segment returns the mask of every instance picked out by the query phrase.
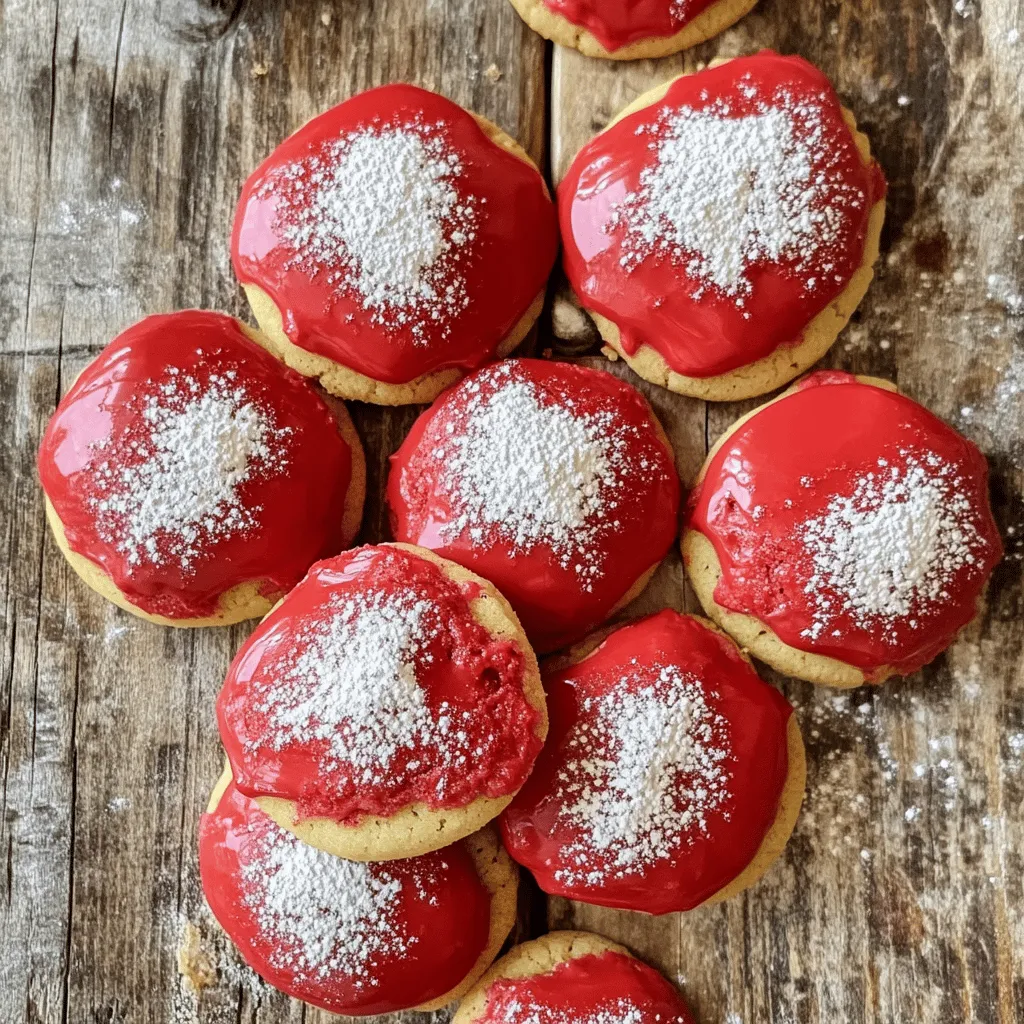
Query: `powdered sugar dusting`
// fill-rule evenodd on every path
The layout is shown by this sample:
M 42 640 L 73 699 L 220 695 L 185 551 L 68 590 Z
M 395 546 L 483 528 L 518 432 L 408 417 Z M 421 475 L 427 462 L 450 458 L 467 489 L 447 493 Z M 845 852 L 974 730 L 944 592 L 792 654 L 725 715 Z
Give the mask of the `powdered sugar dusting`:
M 608 879 L 643 874 L 649 865 L 671 859 L 679 849 L 707 831 L 709 819 L 730 799 L 728 759 L 732 756 L 726 721 L 715 709 L 716 694 L 706 689 L 697 678 L 672 665 L 638 668 L 603 695 L 584 699 L 581 717 L 566 743 L 570 758 L 560 775 L 556 794 L 563 803 L 561 819 L 583 830 L 582 837 L 565 847 L 568 865 L 555 871 L 555 877 L 568 884 L 599 885 Z
M 462 268 L 476 234 L 483 199 L 461 194 L 457 186 L 463 163 L 445 139 L 443 123 L 410 122 L 363 128 L 324 145 L 320 151 L 276 173 L 263 185 L 260 195 L 278 195 L 277 219 L 282 238 L 295 252 L 293 263 L 311 274 L 324 274 L 329 283 L 356 294 L 375 322 L 391 328 L 411 328 L 414 339 L 426 345 L 428 325 L 443 327 L 469 303 Z
M 813 572 L 804 588 L 814 606 L 814 624 L 803 633 L 813 640 L 835 627 L 836 616 L 849 614 L 861 629 L 882 627 L 886 636 L 895 639 L 892 628 L 898 620 L 916 628 L 918 617 L 950 597 L 948 589 L 961 569 L 974 564 L 987 542 L 975 526 L 973 505 L 954 466 L 930 452 L 918 456 L 902 450 L 904 464 L 899 467 L 880 457 L 877 469 L 858 477 L 851 495 L 835 495 L 824 513 L 803 523 L 798 532 L 813 562 Z
M 394 910 L 404 883 L 384 866 L 347 861 L 315 849 L 268 822 L 249 826 L 251 839 L 241 873 L 244 889 L 243 903 L 252 910 L 263 937 L 271 944 L 270 962 L 278 968 L 290 970 L 297 978 L 324 979 L 336 974 L 351 976 L 357 989 L 376 984 L 371 968 L 382 958 L 402 956 L 415 940 L 408 935 Z
M 288 462 L 284 442 L 289 429 L 276 429 L 273 415 L 248 394 L 234 369 L 211 375 L 205 384 L 171 367 L 165 380 L 151 383 L 139 400 L 141 426 L 135 422 L 120 435 L 93 446 L 96 454 L 88 466 L 99 494 L 93 499 L 99 535 L 125 555 L 129 566 L 178 564 L 187 573 L 207 546 L 255 527 L 257 507 L 244 504 L 240 488 L 251 479 L 282 473 Z
M 246 742 L 251 751 L 266 745 L 278 751 L 294 745 L 318 744 L 320 769 L 327 774 L 343 769 L 356 784 L 399 786 L 420 768 L 420 757 L 451 771 L 483 755 L 492 737 L 474 741 L 466 731 L 471 715 L 442 702 L 436 710 L 428 705 L 426 693 L 417 681 L 417 665 L 431 660 L 431 642 L 443 629 L 436 605 L 410 589 L 393 593 L 372 590 L 333 598 L 328 617 L 311 622 L 297 638 L 290 660 L 253 681 L 255 709 L 266 716 L 266 730 Z M 438 781 L 438 795 L 444 795 L 445 775 Z
M 573 1008 L 564 1008 L 527 999 L 522 1000 L 516 999 L 510 1000 L 503 1010 L 503 1020 L 508 1024 L 642 1024 L 648 1015 L 629 998 L 620 998 L 592 1010 L 581 1012 Z
M 430 605 L 409 593 L 393 595 L 372 592 L 339 601 L 331 617 L 310 627 L 299 654 L 282 684 L 275 680 L 259 688 L 258 710 L 266 712 L 271 729 L 268 743 L 277 750 L 297 742 L 327 741 L 330 761 L 347 763 L 358 770 L 363 781 L 371 781 L 391 763 L 399 749 L 432 742 L 434 723 L 416 678 L 415 658 L 429 636 Z
M 638 127 L 637 135 L 648 135 L 657 160 L 640 174 L 639 188 L 618 204 L 608 228 L 626 225 L 621 262 L 629 271 L 650 257 L 667 257 L 700 282 L 695 298 L 712 289 L 742 307 L 752 288 L 749 269 L 755 263 L 784 264 L 802 278 L 805 289 L 812 291 L 830 276 L 837 280 L 830 254 L 848 243 L 850 211 L 862 210 L 867 198 L 860 189 L 843 181 L 832 169 L 852 144 L 847 132 L 836 132 L 824 115 L 825 94 L 797 101 L 784 92 L 758 100 L 758 88 L 745 76 L 740 86 L 745 99 L 754 100 L 754 112 L 736 116 L 731 103 L 723 99 L 702 108 L 665 109 L 654 124 Z
M 441 483 L 452 497 L 455 514 L 441 529 L 441 535 L 450 541 L 466 532 L 478 544 L 497 537 L 524 553 L 542 544 L 553 550 L 563 567 L 573 567 L 585 588 L 602 573 L 601 538 L 618 527 L 617 511 L 625 498 L 625 483 L 634 473 L 661 473 L 653 447 L 646 445 L 636 428 L 622 422 L 611 405 L 587 413 L 574 407 L 572 399 L 546 390 L 508 363 L 487 370 L 462 385 L 465 407 L 431 454 L 444 468 Z

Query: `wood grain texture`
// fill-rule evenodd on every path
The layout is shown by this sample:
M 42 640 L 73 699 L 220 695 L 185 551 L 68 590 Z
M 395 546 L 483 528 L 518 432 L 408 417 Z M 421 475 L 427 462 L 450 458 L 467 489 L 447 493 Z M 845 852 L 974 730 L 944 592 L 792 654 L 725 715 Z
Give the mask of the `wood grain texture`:
M 4 639 L 0 663 L 0 861 L 0 1022 L 138 1024 L 192 1021 L 315 1022 L 326 1018 L 256 984 L 221 947 L 212 948 L 195 865 L 196 822 L 221 765 L 212 706 L 223 675 L 246 629 L 180 632 L 149 626 L 102 603 L 73 577 L 45 530 L 33 459 L 44 423 L 77 372 L 117 332 L 145 313 L 199 305 L 245 315 L 244 301 L 231 273 L 227 238 L 242 179 L 280 140 L 312 115 L 358 91 L 391 80 L 409 80 L 437 90 L 492 119 L 541 159 L 544 155 L 544 48 L 505 3 L 467 0 L 235 0 L 1 0 L 0 5 L 0 80 L 6 139 L 0 154 L 0 360 Z M 387 460 L 416 413 L 354 410 L 369 453 L 369 493 L 379 495 Z M 199 923 L 206 952 L 223 961 L 222 981 L 195 999 L 179 979 L 176 954 L 184 921 Z M 363 539 L 383 537 L 387 519 L 375 497 L 365 520 Z
M 877 691 L 836 695 L 776 679 L 799 705 L 811 759 L 807 810 L 785 858 L 752 893 L 723 907 L 655 920 L 552 901 L 551 922 L 595 928 L 628 944 L 678 979 L 705 1023 L 847 1021 L 1012 1024 L 1024 1016 L 1024 636 L 1020 554 L 1024 528 L 1024 177 L 1018 161 L 1024 127 L 1022 12 L 1009 0 L 979 0 L 955 14 L 950 0 L 860 1 L 794 5 L 768 0 L 731 32 L 685 58 L 612 66 L 556 50 L 550 66 L 552 136 L 545 138 L 545 48 L 499 0 L 0 0 L 0 93 L 7 119 L 0 164 L 0 523 L 4 524 L 3 647 L 0 656 L 0 1022 L 316 1024 L 329 1018 L 263 988 L 215 937 L 197 885 L 194 826 L 220 765 L 212 702 L 245 628 L 181 633 L 147 625 L 99 602 L 68 570 L 44 528 L 33 458 L 44 422 L 76 373 L 117 331 L 144 314 L 193 304 L 245 313 L 228 261 L 227 237 L 240 182 L 277 141 L 311 115 L 363 88 L 401 78 L 435 88 L 494 120 L 560 173 L 578 147 L 634 95 L 683 66 L 771 45 L 822 64 L 871 136 L 892 184 L 882 273 L 829 362 L 889 377 L 977 440 L 992 459 L 997 513 L 1011 555 L 997 572 L 985 614 L 948 655 L 920 675 Z M 747 406 L 704 407 L 642 384 L 674 440 L 681 473 L 692 476 L 714 436 Z M 363 539 L 387 535 L 379 494 L 386 464 L 416 412 L 354 408 L 368 451 L 370 500 Z M 186 921 L 198 927 L 192 955 L 217 969 L 218 980 L 196 997 L 179 978 L 176 955 Z M 632 610 L 693 606 L 674 556 Z M 536 930 L 535 905 L 526 893 L 522 928 Z
M 549 913 L 551 926 L 591 928 L 629 945 L 679 981 L 703 1022 L 1012 1022 L 1024 1019 L 1024 762 L 1024 678 L 1021 537 L 1024 532 L 1024 172 L 1005 156 L 1024 145 L 1024 42 L 1016 42 L 1023 12 L 1009 0 L 954 6 L 934 0 L 800 4 L 763 0 L 754 13 L 718 39 L 686 55 L 623 65 L 595 62 L 556 47 L 552 67 L 552 170 L 560 178 L 580 146 L 636 95 L 683 70 L 695 70 L 716 55 L 735 56 L 765 47 L 800 54 L 823 67 L 868 134 L 891 183 L 882 264 L 868 297 L 825 363 L 889 378 L 979 443 L 991 460 L 996 513 L 1009 553 L 993 579 L 985 612 L 946 655 L 908 680 L 840 695 L 765 673 L 796 703 L 809 752 L 808 792 L 803 816 L 784 857 L 755 890 L 725 905 L 657 919 L 554 900 Z M 681 469 L 700 464 L 710 441 L 758 401 L 712 406 L 662 393 L 658 407 L 677 449 Z M 692 601 L 674 559 L 638 602 L 644 611 L 663 605 L 689 607 Z M 573 355 L 588 334 L 577 324 L 554 349 Z

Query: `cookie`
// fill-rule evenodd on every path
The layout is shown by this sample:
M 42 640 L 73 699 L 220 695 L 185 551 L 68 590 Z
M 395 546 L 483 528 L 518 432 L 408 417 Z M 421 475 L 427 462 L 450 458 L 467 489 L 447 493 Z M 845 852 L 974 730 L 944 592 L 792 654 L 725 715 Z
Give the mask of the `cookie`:
M 560 930 L 514 947 L 494 965 L 467 994 L 453 1020 L 454 1024 L 609 1024 L 613 1021 L 626 1021 L 630 1024 L 694 1024 L 688 1008 L 677 990 L 657 971 L 633 957 L 625 948 L 595 934 Z
M 803 378 L 782 395 L 737 421 L 710 451 L 689 500 L 681 550 L 689 577 L 705 611 L 747 651 L 785 674 L 826 685 L 849 687 L 915 671 L 938 655 L 975 616 L 986 581 L 1003 552 L 989 505 L 987 462 L 976 446 L 886 381 L 821 370 Z
M 503 837 L 510 856 L 531 872 L 544 892 L 591 904 L 659 914 L 687 910 L 734 895 L 758 881 L 781 853 L 795 824 L 804 793 L 805 759 L 799 728 L 786 699 L 761 680 L 732 641 L 706 620 L 667 610 L 602 632 L 542 666 L 550 719 L 549 738 L 530 778 L 500 818 Z
M 687 49 L 716 36 L 748 13 L 756 5 L 756 0 L 643 0 L 626 3 L 607 3 L 600 0 L 510 0 L 518 13 L 534 31 L 559 45 L 577 49 L 586 56 L 617 60 L 628 60 L 661 57 Z
M 313 562 L 350 545 L 359 527 L 365 493 L 365 462 L 360 442 L 343 404 L 322 398 L 310 384 L 271 355 L 262 335 L 226 315 L 203 310 L 150 316 L 117 336 L 83 371 L 58 406 L 43 435 L 38 460 L 47 516 L 59 548 L 85 583 L 107 599 L 148 621 L 175 626 L 223 625 L 264 615 L 302 576 Z
M 348 861 L 312 848 L 278 826 L 232 784 L 229 770 L 219 783 L 199 827 L 199 866 L 204 891 L 212 912 L 249 966 L 276 988 L 307 1003 L 335 1013 L 363 1016 L 407 1009 L 433 1010 L 461 997 L 489 967 L 516 920 L 517 872 L 490 826 L 442 851 L 379 865 Z
M 446 392 L 419 418 L 393 460 L 386 494 L 395 538 L 424 546 L 490 579 L 513 606 L 536 650 L 551 651 L 580 639 L 639 593 L 677 536 L 680 493 L 671 446 L 647 402 L 635 388 L 602 370 L 532 359 L 516 359 L 485 368 Z
M 593 316 L 609 358 L 623 358 L 642 378 L 682 394 L 713 401 L 736 400 L 765 393 L 796 377 L 826 352 L 862 298 L 873 276 L 885 206 L 886 182 L 851 114 L 843 109 L 825 75 L 804 60 L 766 51 L 680 76 L 640 97 L 579 152 L 557 192 L 567 278 L 584 306 Z
M 335 396 L 389 405 L 428 402 L 467 372 L 517 347 L 538 317 L 558 245 L 556 212 L 540 172 L 518 144 L 493 124 L 435 93 L 409 85 L 389 85 L 359 94 L 309 122 L 281 144 L 244 184 L 232 236 L 232 261 L 258 321 L 284 360 L 301 373 L 317 378 Z
M 253 633 L 233 661 L 218 701 L 218 723 L 238 790 L 253 798 L 276 823 L 317 848 L 348 859 L 381 861 L 413 856 L 439 849 L 477 830 L 500 813 L 527 777 L 547 732 L 545 705 L 536 659 L 510 607 L 490 583 L 430 553 L 404 544 L 359 548 L 318 564 Z

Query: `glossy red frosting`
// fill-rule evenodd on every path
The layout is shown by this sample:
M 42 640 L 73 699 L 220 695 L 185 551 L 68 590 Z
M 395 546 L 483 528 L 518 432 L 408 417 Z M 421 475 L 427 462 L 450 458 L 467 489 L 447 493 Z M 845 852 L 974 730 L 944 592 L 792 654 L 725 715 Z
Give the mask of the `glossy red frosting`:
M 736 878 L 749 864 L 774 821 L 788 774 L 787 727 L 791 709 L 783 697 L 760 679 L 729 639 L 692 617 L 666 610 L 619 627 L 588 657 L 573 666 L 544 674 L 550 722 L 548 740 L 529 780 L 501 817 L 502 834 L 511 857 L 530 870 L 543 891 L 587 903 L 659 914 L 695 908 Z M 640 693 L 650 687 L 653 675 L 670 666 L 695 681 L 716 720 L 702 722 L 704 748 L 710 757 L 719 751 L 723 799 L 711 803 L 687 797 L 689 793 L 710 790 L 706 775 L 682 771 L 670 785 L 678 807 L 688 806 L 704 815 L 704 829 L 691 827 L 662 839 L 668 855 L 649 858 L 638 851 L 632 868 L 617 870 L 625 861 L 618 846 L 594 847 L 592 825 L 568 813 L 567 793 L 587 784 L 607 793 L 606 779 L 587 777 L 586 754 L 599 761 L 618 760 L 622 745 L 607 752 L 596 729 L 605 695 Z M 650 782 L 650 767 L 627 796 L 640 802 Z
M 409 382 L 423 374 L 446 368 L 469 370 L 487 362 L 544 287 L 557 253 L 557 229 L 555 209 L 537 169 L 490 141 L 470 113 L 437 93 L 399 83 L 363 92 L 317 117 L 282 142 L 246 182 L 239 202 L 232 239 L 232 259 L 239 281 L 263 288 L 281 311 L 285 331 L 293 343 L 372 378 L 394 384 Z M 424 335 L 414 336 L 412 324 L 377 323 L 356 290 L 332 278 L 348 269 L 342 264 L 325 270 L 302 265 L 285 231 L 295 203 L 309 202 L 310 174 L 301 161 L 322 156 L 331 145 L 356 133 L 409 125 L 418 126 L 429 138 L 440 138 L 461 162 L 461 172 L 451 181 L 461 203 L 472 198 L 477 212 L 472 238 L 460 251 L 468 303 L 453 319 L 427 325 Z
M 279 829 L 253 802 L 229 784 L 214 812 L 202 815 L 199 831 L 199 865 L 205 895 L 212 911 L 249 966 L 274 987 L 308 1003 L 336 1013 L 358 1015 L 385 1013 L 410 1008 L 444 995 L 463 980 L 487 946 L 492 898 L 478 877 L 471 855 L 462 843 L 413 859 L 347 866 L 353 878 L 333 874 L 338 859 L 298 845 L 299 841 Z M 305 858 L 307 871 L 285 896 L 275 896 L 268 929 L 266 878 L 288 866 L 280 863 L 294 848 Z M 372 885 L 386 888 L 379 917 L 369 917 L 338 907 L 345 900 L 359 908 L 354 890 L 368 874 Z M 337 942 L 305 947 L 295 933 L 318 918 L 340 923 Z M 277 845 L 277 858 L 268 863 L 268 841 Z
M 622 0 L 612 3 L 601 0 L 544 0 L 545 4 L 552 12 L 589 31 L 607 51 L 612 52 L 637 41 L 675 35 L 716 0 Z
M 478 1020 L 480 1024 L 606 1024 L 610 1021 L 628 1020 L 632 1024 L 692 1024 L 692 1018 L 680 994 L 659 972 L 632 957 L 610 950 L 562 961 L 546 972 L 515 978 L 498 978 L 488 986 L 486 1007 Z
M 232 317 L 204 310 L 149 316 L 114 339 L 84 371 L 62 399 L 43 436 L 37 462 L 43 488 L 62 522 L 70 549 L 99 565 L 131 603 L 147 612 L 174 619 L 204 617 L 216 612 L 220 596 L 239 583 L 256 580 L 267 595 L 286 592 L 299 580 L 313 561 L 339 549 L 343 545 L 342 519 L 353 459 L 332 412 L 307 381 L 250 340 Z M 102 476 L 139 466 L 151 436 L 146 403 L 168 388 L 178 402 L 186 382 L 202 397 L 223 389 L 230 374 L 229 389 L 242 388 L 245 400 L 273 419 L 267 442 L 275 450 L 274 464 L 238 485 L 238 501 L 249 521 L 247 527 L 224 535 L 201 530 L 186 560 L 175 554 L 177 540 L 167 532 L 156 535 L 157 558 L 135 557 L 123 545 L 123 518 L 107 522 L 98 505 L 111 493 Z
M 870 208 L 885 196 L 885 180 L 876 162 L 864 166 L 842 115 L 840 103 L 825 75 L 804 60 L 766 51 L 674 80 L 663 99 L 625 117 L 594 138 L 578 154 L 557 191 L 566 275 L 584 304 L 617 324 L 624 350 L 632 356 L 645 344 L 655 349 L 675 372 L 698 378 L 721 374 L 754 362 L 782 346 L 800 342 L 804 328 L 842 292 L 863 258 Z M 814 163 L 834 188 L 854 197 L 840 215 L 837 243 L 820 251 L 811 267 L 799 267 L 795 259 L 755 259 L 744 270 L 751 289 L 741 303 L 691 272 L 692 252 L 670 258 L 657 250 L 630 267 L 627 247 L 628 219 L 614 213 L 641 188 L 641 175 L 659 162 L 655 142 L 666 135 L 661 115 L 686 109 L 696 111 L 728 109 L 726 120 L 794 104 L 809 104 L 820 111 L 826 153 Z M 715 159 L 725 162 L 731 152 Z
M 479 796 L 502 797 L 518 789 L 530 770 L 542 743 L 536 734 L 541 717 L 524 695 L 525 658 L 516 642 L 492 637 L 471 615 L 470 600 L 478 595 L 478 585 L 453 583 L 432 563 L 399 547 L 362 547 L 315 565 L 304 580 L 260 624 L 233 661 L 217 703 L 220 733 L 239 789 L 248 796 L 276 796 L 297 802 L 299 817 L 322 816 L 352 825 L 368 814 L 387 816 L 410 804 L 423 803 L 432 809 L 463 807 Z M 403 690 L 393 704 L 372 704 L 386 680 L 383 673 L 367 675 L 368 665 L 345 662 L 344 650 L 358 650 L 368 660 L 387 640 L 358 634 L 359 621 L 373 622 L 372 610 L 383 602 L 402 602 L 399 617 L 411 618 L 416 607 L 431 626 L 398 674 L 412 685 L 413 697 Z M 355 605 L 352 630 L 332 646 L 339 662 L 329 667 L 301 732 L 282 732 L 277 707 L 292 708 L 292 701 L 305 700 L 317 677 L 302 658 L 323 645 L 317 638 L 336 623 L 339 610 Z M 422 698 L 429 725 L 404 745 L 394 740 L 391 723 L 413 717 L 411 701 Z M 353 678 L 363 678 L 367 694 L 343 691 Z M 445 742 L 433 741 L 442 718 L 447 731 Z
M 986 579 L 1002 555 L 1001 542 L 989 507 L 986 460 L 978 448 L 913 400 L 837 371 L 822 371 L 803 378 L 793 392 L 763 408 L 733 433 L 712 459 L 703 480 L 690 497 L 687 525 L 712 541 L 723 571 L 713 596 L 718 605 L 759 618 L 791 647 L 832 657 L 860 668 L 870 678 L 886 665 L 901 673 L 913 672 L 940 653 L 973 616 Z M 881 468 L 905 470 L 909 459 L 924 466 L 931 452 L 960 480 L 956 488 L 968 510 L 967 527 L 975 538 L 971 559 L 947 582 L 942 600 L 913 603 L 910 613 L 888 622 L 868 620 L 840 608 L 826 629 L 813 639 L 806 632 L 814 627 L 818 595 L 831 596 L 829 588 L 811 584 L 814 569 L 808 549 L 798 535 L 800 525 L 825 513 L 833 500 L 853 495 L 858 479 Z
M 526 359 L 506 361 L 480 372 L 445 392 L 418 420 L 392 460 L 387 496 L 394 535 L 399 540 L 426 547 L 489 579 L 511 603 L 536 650 L 554 650 L 579 639 L 604 620 L 633 584 L 664 556 L 677 534 L 680 487 L 670 451 L 659 437 L 648 404 L 635 388 L 604 371 L 563 363 Z M 467 402 L 490 395 L 514 382 L 527 382 L 543 405 L 557 405 L 579 416 L 606 416 L 610 422 L 605 429 L 619 439 L 625 451 L 617 493 L 593 520 L 595 528 L 584 553 L 599 573 L 580 574 L 581 553 L 565 556 L 544 540 L 527 546 L 490 525 L 477 533 L 478 523 L 470 522 L 457 532 L 447 529 L 458 517 L 461 503 L 458 478 L 453 479 L 447 446 L 465 430 Z M 509 431 L 522 430 L 522 449 L 530 459 L 531 422 L 509 423 Z M 495 465 L 495 474 L 525 476 L 533 466 L 521 466 Z

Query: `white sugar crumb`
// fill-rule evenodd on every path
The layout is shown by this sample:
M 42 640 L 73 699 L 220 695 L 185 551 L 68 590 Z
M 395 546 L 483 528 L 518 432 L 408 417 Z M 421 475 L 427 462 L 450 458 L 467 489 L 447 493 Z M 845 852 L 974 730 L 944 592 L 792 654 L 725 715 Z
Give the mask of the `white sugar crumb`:
M 96 445 L 89 467 L 99 494 L 94 500 L 99 535 L 125 555 L 129 566 L 177 564 L 187 573 L 208 546 L 250 530 L 256 523 L 255 508 L 244 505 L 239 490 L 250 479 L 278 474 L 288 465 L 283 443 L 290 431 L 276 428 L 273 417 L 251 398 L 233 370 L 211 375 L 205 386 L 191 376 L 171 369 L 163 382 L 153 385 L 140 399 L 142 425 L 134 424 L 123 434 Z
M 638 134 L 650 134 L 657 160 L 640 174 L 639 189 L 618 204 L 608 228 L 626 225 L 621 262 L 629 271 L 650 257 L 666 257 L 683 266 L 687 275 L 701 282 L 696 298 L 713 288 L 742 307 L 753 288 L 748 273 L 752 265 L 765 262 L 789 265 L 810 292 L 833 272 L 834 262 L 828 254 L 844 246 L 849 232 L 849 211 L 862 209 L 867 199 L 861 190 L 845 183 L 831 171 L 840 157 L 852 144 L 847 134 L 829 130 L 823 117 L 824 96 L 798 102 L 784 94 L 758 101 L 755 113 L 732 117 L 731 105 L 723 100 L 702 109 L 666 110 L 653 125 L 638 130 Z M 744 87 L 749 99 L 758 96 L 757 88 L 748 81 Z
M 986 279 L 987 290 L 986 297 L 1001 304 L 1010 317 L 1024 317 L 1024 292 L 1013 280 L 1002 274 L 994 273 L 988 275 Z
M 432 455 L 444 468 L 441 485 L 450 491 L 455 515 L 441 527 L 442 536 L 450 540 L 467 532 L 476 543 L 497 537 L 524 553 L 541 544 L 553 550 L 562 567 L 573 567 L 586 590 L 602 572 L 601 539 L 618 528 L 618 511 L 625 499 L 625 483 L 639 474 L 663 474 L 656 453 L 635 428 L 620 421 L 613 405 L 589 413 L 573 407 L 573 401 L 539 386 L 506 363 L 480 374 L 462 386 L 466 404 L 449 433 L 441 439 Z
M 273 825 L 262 834 L 253 838 L 258 851 L 243 867 L 244 901 L 254 913 L 260 932 L 274 944 L 270 960 L 275 967 L 293 972 L 297 978 L 323 979 L 339 973 L 352 977 L 357 988 L 375 984 L 371 969 L 380 958 L 402 956 L 412 944 L 395 912 L 395 904 L 404 884 L 384 867 L 344 860 L 313 848 Z
M 416 340 L 426 345 L 431 324 L 444 335 L 447 323 L 469 304 L 462 268 L 476 235 L 482 201 L 471 195 L 461 195 L 457 183 L 464 170 L 459 156 L 448 146 L 441 124 L 408 123 L 363 129 L 329 143 L 321 151 L 277 173 L 262 186 L 261 195 L 279 193 L 277 213 L 279 230 L 295 254 L 292 263 L 312 274 L 325 274 L 328 282 L 356 294 L 375 322 L 392 329 L 409 328 Z
M 979 551 L 987 544 L 974 525 L 974 509 L 954 468 L 930 452 L 918 458 L 904 452 L 905 466 L 901 468 L 879 460 L 878 469 L 857 479 L 852 496 L 834 496 L 825 513 L 807 521 L 797 530 L 813 562 L 813 572 L 804 588 L 814 605 L 814 623 L 804 634 L 813 640 L 834 629 L 837 616 L 849 614 L 861 629 L 882 624 L 886 637 L 893 640 L 892 626 L 900 619 L 914 629 L 917 619 L 951 597 L 947 588 L 962 569 L 976 563 Z
M 625 687 L 636 684 L 636 676 L 624 678 L 615 689 L 583 703 L 584 715 L 566 741 L 570 758 L 559 776 L 557 794 L 563 804 L 559 817 L 584 830 L 584 836 L 565 849 L 568 864 L 554 872 L 563 883 L 599 885 L 608 879 L 642 874 L 654 863 L 671 859 L 679 850 L 707 832 L 709 818 L 729 799 L 727 762 L 732 755 L 725 722 L 715 709 L 715 694 L 708 692 L 699 680 L 672 665 L 639 670 L 650 681 L 633 692 Z
M 683 25 L 693 17 L 692 10 L 693 6 L 691 0 L 670 0 L 669 12 L 674 21 L 679 25 Z
M 1016 732 L 1008 735 L 1006 742 L 1009 755 L 1006 760 L 1006 764 L 1008 769 L 1013 772 L 1019 772 L 1024 771 L 1024 732 Z
M 294 745 L 321 743 L 320 769 L 327 774 L 345 768 L 357 784 L 398 786 L 421 766 L 418 760 L 398 761 L 400 753 L 421 753 L 451 772 L 486 754 L 492 736 L 472 738 L 466 729 L 470 712 L 457 712 L 443 701 L 436 712 L 428 706 L 425 692 L 417 681 L 417 664 L 430 656 L 429 643 L 441 630 L 436 605 L 410 591 L 388 593 L 372 591 L 335 599 L 328 619 L 310 624 L 298 638 L 288 663 L 268 671 L 253 683 L 255 710 L 266 715 L 266 731 L 246 742 L 251 750 L 267 745 L 278 751 Z

